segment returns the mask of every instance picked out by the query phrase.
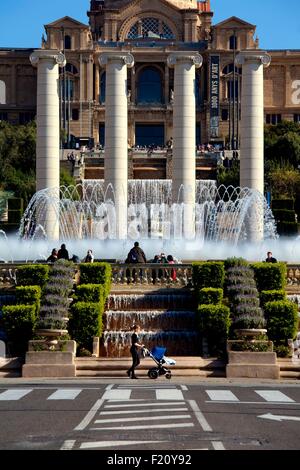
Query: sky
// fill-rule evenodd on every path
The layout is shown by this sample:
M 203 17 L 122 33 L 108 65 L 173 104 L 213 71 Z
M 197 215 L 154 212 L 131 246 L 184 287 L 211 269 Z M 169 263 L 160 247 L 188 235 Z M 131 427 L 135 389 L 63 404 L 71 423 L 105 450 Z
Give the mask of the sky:
M 214 12 L 213 24 L 215 24 L 231 16 L 236 16 L 256 25 L 261 48 L 270 49 L 300 49 L 300 0 L 211 0 L 211 5 Z M 0 0 L 0 47 L 11 47 L 38 48 L 41 44 L 41 38 L 44 31 L 43 25 L 67 15 L 87 24 L 88 20 L 86 13 L 89 8 L 90 0 L 15 0 Z

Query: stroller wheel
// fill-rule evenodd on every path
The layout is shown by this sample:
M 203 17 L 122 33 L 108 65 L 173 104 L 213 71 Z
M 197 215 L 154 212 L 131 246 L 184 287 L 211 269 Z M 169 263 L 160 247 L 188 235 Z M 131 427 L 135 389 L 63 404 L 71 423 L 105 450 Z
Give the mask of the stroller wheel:
M 156 368 L 151 368 L 153 369 L 149 369 L 148 373 L 148 377 L 152 379 L 157 379 L 158 377 L 158 372 Z
M 165 375 L 166 379 L 171 379 L 172 375 L 170 371 L 168 371 Z

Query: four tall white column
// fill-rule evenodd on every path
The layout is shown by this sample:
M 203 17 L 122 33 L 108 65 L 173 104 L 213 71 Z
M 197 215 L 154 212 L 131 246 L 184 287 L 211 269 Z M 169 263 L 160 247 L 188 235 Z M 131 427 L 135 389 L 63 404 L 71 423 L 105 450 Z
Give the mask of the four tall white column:
M 271 60 L 270 56 L 264 51 L 251 50 L 240 52 L 236 58 L 236 65 L 242 65 L 242 84 L 241 107 L 241 129 L 240 160 L 240 186 L 256 190 L 264 196 L 264 92 L 263 71 L 264 67 L 269 67 Z M 250 212 L 249 235 L 250 241 L 259 241 L 263 239 L 263 208 L 255 207 Z
M 195 68 L 201 67 L 203 59 L 201 55 L 183 52 L 175 52 L 169 56 L 167 60 L 169 67 L 174 67 L 174 94 L 173 117 L 173 151 L 172 162 L 173 166 L 172 191 L 173 203 L 184 203 L 183 226 L 183 231 L 185 238 L 190 239 L 194 238 L 195 234 L 195 192 L 196 170 L 196 111 L 195 88 Z
M 121 239 L 127 238 L 127 232 L 128 176 L 128 111 L 127 88 L 127 68 L 134 66 L 134 57 L 129 53 L 111 52 L 100 55 L 99 60 L 100 66 L 106 67 L 106 88 L 105 111 L 105 152 L 104 175 L 106 187 L 113 189 L 106 194 L 111 194 L 115 204 L 116 216 L 116 238 Z
M 59 174 L 60 156 L 59 152 L 60 134 L 59 111 L 59 67 L 65 66 L 65 57 L 61 52 L 54 50 L 36 50 L 31 54 L 30 59 L 33 66 L 37 66 L 38 70 L 37 79 L 37 133 L 36 156 L 36 187 L 37 191 L 51 187 L 52 193 L 51 201 L 47 202 L 45 210 L 38 215 L 37 223 L 43 226 L 49 239 L 55 240 L 59 240 L 59 212 L 58 208 L 59 200 Z

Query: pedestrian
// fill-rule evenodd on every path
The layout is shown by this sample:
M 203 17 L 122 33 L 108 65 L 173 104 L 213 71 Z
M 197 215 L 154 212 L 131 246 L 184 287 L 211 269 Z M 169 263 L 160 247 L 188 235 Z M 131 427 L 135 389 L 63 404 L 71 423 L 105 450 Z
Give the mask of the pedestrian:
M 94 261 L 94 256 L 92 250 L 88 250 L 87 253 L 87 254 L 84 260 L 85 263 L 93 263 Z
M 134 246 L 130 251 L 127 256 L 126 262 L 130 264 L 133 263 L 146 263 L 146 257 L 144 252 L 139 246 L 139 242 L 135 242 L 134 245 Z
M 176 273 L 176 269 L 173 268 L 171 271 L 171 276 L 170 276 L 173 281 L 175 281 L 177 277 Z M 172 255 L 168 255 L 167 258 L 168 265 L 169 264 L 175 264 L 175 263 L 174 259 Z
M 58 259 L 62 259 L 69 260 L 69 255 L 65 244 L 62 244 L 60 250 L 58 252 Z
M 277 261 L 277 259 L 272 256 L 272 252 L 268 251 L 270 252 L 267 252 L 267 255 L 266 262 L 272 263 L 276 263 Z
M 54 248 L 51 253 L 51 255 L 47 258 L 47 262 L 53 263 L 53 262 L 57 261 L 58 257 L 58 252 L 56 248 Z
M 131 379 L 135 379 L 139 378 L 135 375 L 135 369 L 140 363 L 140 361 L 138 349 L 142 349 L 144 346 L 144 344 L 140 344 L 138 334 L 140 331 L 140 327 L 138 324 L 134 324 L 131 329 L 133 330 L 133 333 L 131 337 L 131 345 L 130 350 L 132 357 L 132 366 L 127 370 L 127 374 Z

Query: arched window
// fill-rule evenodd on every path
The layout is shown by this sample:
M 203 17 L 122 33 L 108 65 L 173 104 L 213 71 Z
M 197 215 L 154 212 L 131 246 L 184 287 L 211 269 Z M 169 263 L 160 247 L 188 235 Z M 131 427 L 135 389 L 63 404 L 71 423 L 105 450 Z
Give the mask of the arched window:
M 71 36 L 67 35 L 64 38 L 64 49 L 71 49 Z
M 173 39 L 174 35 L 171 29 L 168 24 L 161 20 L 157 18 L 148 17 L 140 20 L 135 23 L 131 28 L 128 34 L 128 39 L 133 39 L 145 37 L 149 37 L 163 39 Z
M 138 80 L 138 87 L 137 100 L 139 104 L 148 103 L 161 103 L 163 102 L 161 73 L 157 69 L 153 67 L 146 67 L 140 72 Z
M 104 104 L 105 103 L 106 89 L 106 72 L 104 72 L 101 74 L 100 81 L 100 103 Z
M 6 104 L 6 85 L 4 81 L 0 80 L 0 104 Z
M 237 39 L 236 35 L 232 35 L 231 37 L 230 35 L 229 42 L 229 46 L 230 50 L 236 50 L 237 48 Z

